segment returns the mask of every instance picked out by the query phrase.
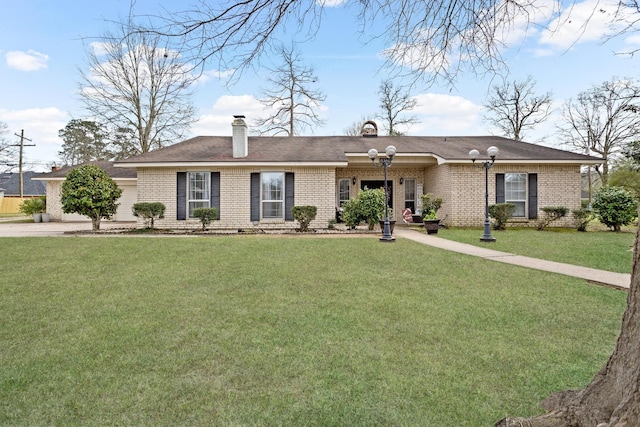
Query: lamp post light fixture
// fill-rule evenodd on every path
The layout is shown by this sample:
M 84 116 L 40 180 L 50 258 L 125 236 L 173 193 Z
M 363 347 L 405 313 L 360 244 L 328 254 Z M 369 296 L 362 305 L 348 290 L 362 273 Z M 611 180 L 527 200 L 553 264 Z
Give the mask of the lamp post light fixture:
M 384 171 L 384 181 L 385 203 L 385 216 L 383 228 L 383 234 L 379 241 L 386 242 L 392 242 L 396 240 L 391 234 L 388 206 L 389 202 L 389 197 L 387 183 L 387 168 L 391 166 L 393 159 L 396 154 L 396 148 L 391 145 L 385 148 L 386 157 L 379 157 L 379 164 L 375 164 L 375 160 L 378 155 L 378 151 L 373 148 L 368 151 L 368 155 L 374 165 L 374 166 L 383 167 Z
M 491 235 L 489 215 L 489 199 L 488 176 L 488 170 L 492 167 L 499 152 L 498 147 L 492 146 L 487 149 L 487 155 L 490 159 L 477 163 L 476 162 L 480 154 L 479 150 L 473 149 L 469 152 L 469 156 L 471 159 L 474 166 L 485 169 L 485 211 L 484 230 L 484 234 L 480 239 L 480 241 L 487 242 L 494 242 L 497 240 Z

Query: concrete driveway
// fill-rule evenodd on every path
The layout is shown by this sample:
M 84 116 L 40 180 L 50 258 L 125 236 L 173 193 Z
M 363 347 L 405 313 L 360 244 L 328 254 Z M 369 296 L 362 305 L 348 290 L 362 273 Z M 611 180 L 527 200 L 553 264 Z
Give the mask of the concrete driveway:
M 77 222 L 51 222 L 43 223 L 21 222 L 0 221 L 0 237 L 14 237 L 37 236 L 55 236 L 74 235 L 68 233 L 76 231 L 89 231 L 92 229 L 91 222 L 87 221 Z M 109 229 L 135 228 L 136 222 L 120 222 L 102 221 L 100 228 L 104 230 Z

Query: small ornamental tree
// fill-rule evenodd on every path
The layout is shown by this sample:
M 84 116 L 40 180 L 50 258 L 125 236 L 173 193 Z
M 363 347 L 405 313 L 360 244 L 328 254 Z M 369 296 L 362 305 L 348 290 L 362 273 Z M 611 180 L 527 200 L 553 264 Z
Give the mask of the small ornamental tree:
M 359 191 L 358 196 L 360 216 L 368 223 L 368 229 L 373 231 L 373 229 L 380 219 L 384 218 L 386 199 L 384 189 L 379 188 L 377 189 L 367 189 Z
M 309 224 L 315 219 L 317 212 L 317 206 L 294 206 L 292 209 L 292 213 L 295 220 L 299 222 L 300 226 L 300 231 L 304 232 L 308 231 Z
M 564 217 L 569 213 L 569 208 L 562 206 L 551 206 L 541 208 L 543 214 L 537 223 L 537 230 L 541 231 L 545 228 L 552 222 Z
M 110 219 L 117 211 L 118 203 L 115 202 L 121 197 L 122 191 L 108 174 L 96 165 L 86 164 L 70 171 L 62 185 L 61 197 L 62 209 L 64 213 L 77 213 L 89 217 L 92 222 L 92 230 L 99 230 L 101 218 Z
M 217 208 L 195 208 L 193 212 L 193 217 L 200 219 L 202 226 L 202 231 L 204 232 L 209 224 L 213 221 L 219 219 L 219 213 Z
M 149 228 L 152 229 L 154 228 L 154 220 L 164 218 L 165 205 L 159 202 L 143 203 L 137 203 L 133 205 L 132 209 L 134 217 L 142 217 L 145 221 L 145 223 L 149 223 Z
M 630 192 L 621 187 L 608 186 L 602 188 L 594 195 L 593 204 L 593 209 L 599 221 L 617 232 L 621 230 L 621 226 L 629 224 L 636 218 L 638 203 Z

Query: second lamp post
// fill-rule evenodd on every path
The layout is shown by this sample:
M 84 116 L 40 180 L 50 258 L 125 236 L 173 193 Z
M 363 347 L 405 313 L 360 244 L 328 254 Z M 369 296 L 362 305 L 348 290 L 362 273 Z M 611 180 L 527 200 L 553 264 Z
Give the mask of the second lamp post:
M 488 170 L 494 165 L 495 159 L 499 152 L 498 147 L 492 146 L 487 149 L 487 155 L 489 159 L 477 164 L 475 163 L 480 154 L 479 150 L 473 149 L 468 153 L 474 165 L 474 166 L 485 169 L 485 211 L 484 230 L 484 234 L 480 239 L 480 241 L 487 242 L 495 242 L 496 239 L 491 235 L 489 215 L 489 199 L 488 176 Z
M 385 217 L 383 227 L 383 234 L 379 241 L 388 242 L 392 242 L 396 239 L 391 234 L 389 215 L 388 209 L 389 199 L 387 180 L 387 169 L 391 164 L 396 153 L 396 148 L 390 144 L 385 150 L 387 158 L 381 157 L 379 160 L 380 165 L 384 170 L 384 181 L 385 203 Z M 373 148 L 368 151 L 368 155 L 374 165 L 375 165 L 375 160 L 378 155 L 378 151 Z

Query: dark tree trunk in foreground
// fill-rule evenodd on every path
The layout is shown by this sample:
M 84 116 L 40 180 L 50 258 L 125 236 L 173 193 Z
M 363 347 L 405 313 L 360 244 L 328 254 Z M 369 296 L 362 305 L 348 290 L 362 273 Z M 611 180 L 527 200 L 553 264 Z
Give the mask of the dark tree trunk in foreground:
M 543 406 L 549 413 L 529 419 L 513 418 L 506 418 L 495 425 L 499 427 L 523 426 L 530 427 L 631 427 L 640 426 L 640 275 L 640 230 L 639 228 L 634 245 L 634 260 L 630 288 L 620 334 L 614 351 L 607 363 L 595 376 L 589 385 L 582 390 L 560 392 L 549 397 L 543 402 Z

